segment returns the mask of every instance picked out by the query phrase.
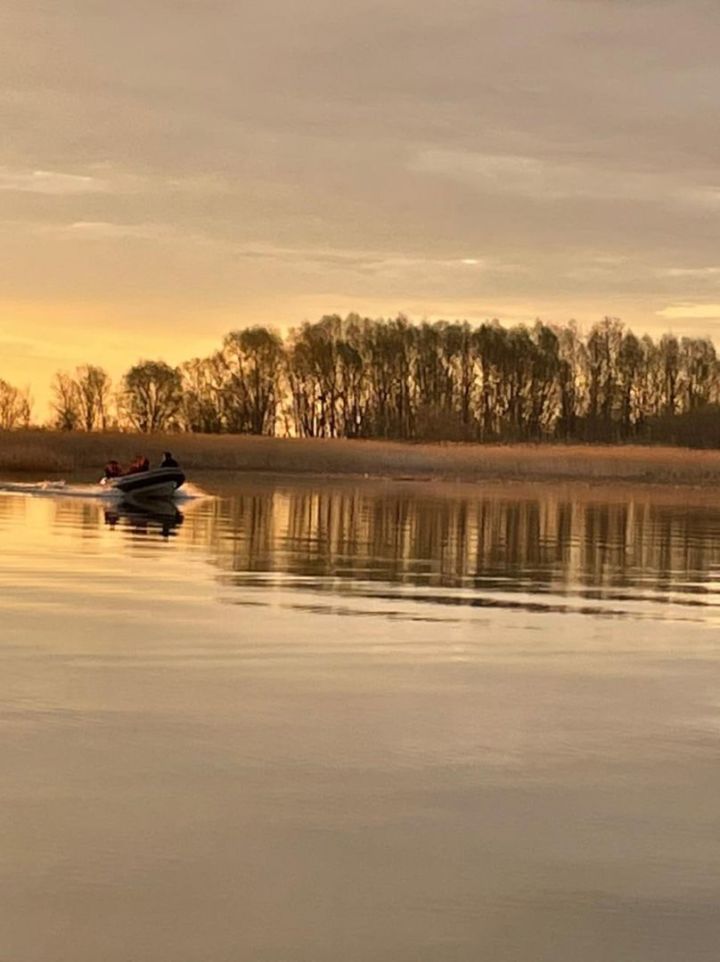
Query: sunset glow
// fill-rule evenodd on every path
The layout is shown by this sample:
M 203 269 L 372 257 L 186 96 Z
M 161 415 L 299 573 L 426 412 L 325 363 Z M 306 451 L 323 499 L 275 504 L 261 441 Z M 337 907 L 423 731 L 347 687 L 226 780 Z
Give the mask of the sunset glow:
M 115 378 L 139 357 L 163 357 L 172 363 L 211 351 L 229 329 L 257 323 L 286 328 L 329 312 L 520 321 L 577 319 L 587 326 L 604 315 L 620 316 L 638 331 L 715 334 L 720 323 L 720 283 L 715 224 L 720 208 L 714 154 L 717 10 L 707 2 L 620 3 L 547 0 L 458 1 L 446 6 L 397 0 L 370 10 L 364 4 L 278 0 L 252 8 L 225 1 L 109 4 L 85 0 L 53 7 L 9 0 L 3 19 L 3 143 L 0 149 L 0 377 L 30 387 L 42 413 L 54 371 L 86 362 L 104 364 Z

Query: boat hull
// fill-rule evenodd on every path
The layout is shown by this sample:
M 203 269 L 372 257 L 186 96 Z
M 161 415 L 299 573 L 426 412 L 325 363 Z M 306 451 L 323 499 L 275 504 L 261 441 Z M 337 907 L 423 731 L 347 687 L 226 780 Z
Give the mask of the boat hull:
M 177 468 L 157 468 L 149 471 L 130 474 L 114 478 L 105 479 L 104 484 L 126 496 L 130 496 L 135 499 L 163 499 L 172 498 L 176 492 L 185 482 L 185 477 L 182 471 Z

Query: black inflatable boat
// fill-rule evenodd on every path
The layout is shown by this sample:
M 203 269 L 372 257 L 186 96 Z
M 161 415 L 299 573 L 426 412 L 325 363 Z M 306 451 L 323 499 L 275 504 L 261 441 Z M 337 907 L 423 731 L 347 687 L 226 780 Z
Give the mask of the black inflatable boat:
M 185 482 L 185 477 L 182 471 L 176 467 L 157 468 L 146 471 L 133 473 L 116 477 L 102 479 L 101 484 L 134 498 L 171 498 L 175 493 Z

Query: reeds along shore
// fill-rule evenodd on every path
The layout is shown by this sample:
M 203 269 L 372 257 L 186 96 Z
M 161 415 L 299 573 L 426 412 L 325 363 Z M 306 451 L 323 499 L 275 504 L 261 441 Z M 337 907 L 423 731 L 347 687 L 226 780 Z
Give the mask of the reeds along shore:
M 399 442 L 275 438 L 229 435 L 156 434 L 143 436 L 119 433 L 67 433 L 31 430 L 0 433 L 0 472 L 88 478 L 100 472 L 107 460 L 114 457 L 126 464 L 138 453 L 145 453 L 155 465 L 164 451 L 170 449 L 189 471 L 227 471 L 284 474 L 347 475 L 394 478 L 474 481 L 491 480 L 575 480 L 587 482 L 617 481 L 679 485 L 720 485 L 720 452 L 643 446 L 423 444 Z

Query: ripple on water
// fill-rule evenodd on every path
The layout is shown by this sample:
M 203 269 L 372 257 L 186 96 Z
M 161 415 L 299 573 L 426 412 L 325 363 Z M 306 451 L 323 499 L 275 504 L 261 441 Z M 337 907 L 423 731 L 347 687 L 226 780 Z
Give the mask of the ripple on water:
M 0 867 L 4 954 L 24 962 L 126 962 L 294 959 L 298 962 L 444 962 L 631 959 L 636 962 L 715 958 L 719 933 L 715 910 L 720 863 L 718 798 L 720 510 L 657 503 L 642 490 L 610 504 L 543 489 L 535 498 L 441 494 L 352 483 L 318 485 L 245 482 L 219 496 L 153 512 L 72 497 L 0 495 L 0 747 L 3 858 Z

